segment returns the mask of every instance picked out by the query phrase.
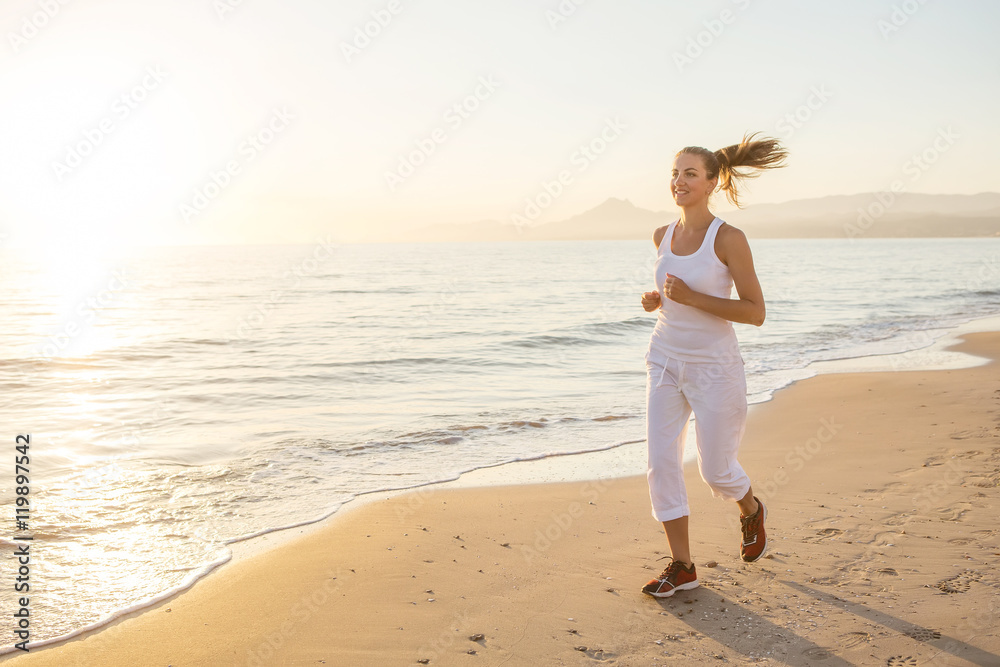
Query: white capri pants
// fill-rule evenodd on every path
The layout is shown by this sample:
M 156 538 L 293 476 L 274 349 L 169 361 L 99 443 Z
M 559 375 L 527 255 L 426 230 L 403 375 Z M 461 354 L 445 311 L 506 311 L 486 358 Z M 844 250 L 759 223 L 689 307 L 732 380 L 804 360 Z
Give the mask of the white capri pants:
M 714 496 L 730 500 L 739 500 L 750 490 L 751 482 L 736 458 L 745 427 L 747 412 L 745 369 L 741 358 L 720 363 L 684 362 L 651 349 L 646 355 L 647 375 L 647 411 L 648 481 L 653 517 L 659 521 L 668 521 L 690 515 L 682 467 L 688 421 L 693 410 L 695 417 L 697 459 L 702 479 L 710 486 Z

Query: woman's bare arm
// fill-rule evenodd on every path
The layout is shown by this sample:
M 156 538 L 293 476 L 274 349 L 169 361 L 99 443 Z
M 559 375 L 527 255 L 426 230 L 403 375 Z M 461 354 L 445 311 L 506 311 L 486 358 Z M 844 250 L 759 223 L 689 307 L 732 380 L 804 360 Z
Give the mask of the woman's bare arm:
M 657 310 L 661 305 L 661 298 L 659 292 L 655 290 L 653 291 L 642 293 L 641 300 L 642 306 L 646 312 L 651 312 Z M 663 226 L 654 230 L 653 237 L 654 245 L 658 248 L 661 243 L 667 227 Z

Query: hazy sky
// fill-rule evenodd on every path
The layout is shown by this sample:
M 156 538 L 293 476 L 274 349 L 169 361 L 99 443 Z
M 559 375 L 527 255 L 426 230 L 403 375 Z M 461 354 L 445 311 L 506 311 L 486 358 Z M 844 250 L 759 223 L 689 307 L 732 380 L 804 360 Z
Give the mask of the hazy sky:
M 789 0 L 720 0 L 696 3 L 646 0 L 588 1 L 352 0 L 6 0 L 0 9 L 0 228 L 6 243 L 65 241 L 82 247 L 119 242 L 307 242 L 325 234 L 342 241 L 379 237 L 397 229 L 439 222 L 505 219 L 527 212 L 538 222 L 567 218 L 614 196 L 654 210 L 673 209 L 667 183 L 672 156 L 685 145 L 721 148 L 756 130 L 784 139 L 791 153 L 788 167 L 753 182 L 746 204 L 882 190 L 901 177 L 910 192 L 969 193 L 997 190 L 1000 92 L 999 4 L 985 0 L 793 2 Z M 530 199 L 540 204 L 537 218 L 526 206 Z

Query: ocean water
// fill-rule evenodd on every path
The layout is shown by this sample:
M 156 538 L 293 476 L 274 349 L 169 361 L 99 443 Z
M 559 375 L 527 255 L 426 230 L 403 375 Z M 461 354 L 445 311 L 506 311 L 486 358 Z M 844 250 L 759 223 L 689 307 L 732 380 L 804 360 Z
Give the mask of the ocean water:
M 31 433 L 32 641 L 64 636 L 183 588 L 229 557 L 231 543 L 273 530 L 320 519 L 362 493 L 419 486 L 499 463 L 611 448 L 644 439 L 645 349 L 656 317 L 640 307 L 640 293 L 651 289 L 655 249 L 651 242 L 560 242 L 189 247 L 149 249 L 107 258 L 56 250 L 22 255 L 8 248 L 2 254 L 0 386 L 7 441 Z M 810 362 L 886 354 L 925 347 L 959 323 L 1000 314 L 1000 238 L 982 239 L 862 239 L 760 240 L 751 242 L 769 313 L 763 328 L 735 325 L 746 364 L 750 401 L 765 401 L 782 386 L 811 374 Z M 13 507 L 14 463 L 0 478 L 0 501 Z M 0 545 L 10 553 L 15 533 L 12 517 Z M 6 586 L 0 598 L 11 610 L 15 594 Z

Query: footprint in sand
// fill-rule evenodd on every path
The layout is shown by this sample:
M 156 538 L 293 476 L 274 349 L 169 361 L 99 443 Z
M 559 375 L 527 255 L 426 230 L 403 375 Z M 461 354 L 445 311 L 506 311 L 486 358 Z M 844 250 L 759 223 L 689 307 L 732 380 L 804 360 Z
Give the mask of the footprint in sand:
M 990 570 L 980 576 L 977 580 L 981 584 L 1000 589 L 1000 574 L 995 570 Z
M 939 631 L 933 630 L 926 628 L 914 628 L 904 633 L 907 636 L 918 641 L 927 642 L 940 639 L 942 635 Z
M 833 656 L 834 654 L 833 650 L 819 646 L 815 646 L 803 651 L 803 655 L 813 660 L 824 660 Z
M 887 526 L 896 526 L 908 524 L 912 519 L 912 515 L 905 512 L 890 515 L 881 520 L 882 525 Z
M 845 649 L 851 649 L 863 644 L 871 641 L 871 635 L 867 632 L 858 631 L 854 632 L 849 632 L 840 636 L 839 644 Z
M 617 654 L 599 649 L 590 649 L 584 646 L 578 646 L 574 649 L 581 652 L 590 658 L 597 661 L 601 662 L 614 659 L 617 655 Z
M 832 538 L 842 534 L 842 530 L 834 528 L 825 528 L 817 531 L 816 535 L 804 538 L 804 541 L 815 542 Z
M 985 436 L 987 433 L 987 429 L 983 428 L 978 429 L 968 429 L 955 431 L 950 434 L 951 439 L 961 440 L 974 437 Z M 971 452 L 965 454 L 965 456 L 971 455 L 973 453 Z M 981 452 L 974 452 L 977 454 L 981 454 Z
M 917 667 L 918 663 L 917 659 L 912 656 L 901 656 L 893 656 L 887 659 L 887 667 Z
M 942 580 L 935 586 L 946 594 L 966 593 L 970 588 L 973 581 L 980 581 L 982 574 L 973 570 L 966 570 L 958 575 Z
M 972 544 L 974 540 L 970 538 L 955 538 L 948 541 L 950 545 L 951 544 L 961 546 Z
M 968 579 L 954 578 L 944 580 L 935 585 L 936 587 L 942 591 L 949 594 L 964 593 L 970 589 L 971 583 Z
M 939 519 L 945 521 L 963 521 L 965 513 L 971 508 L 971 505 L 963 507 L 958 506 L 950 507 L 941 507 L 933 510 L 933 514 Z M 961 505 L 968 505 L 964 503 Z
M 887 568 L 882 568 L 876 571 L 875 575 L 884 576 L 899 576 L 897 571 L 893 568 Z
M 1000 476 L 994 475 L 993 476 L 979 477 L 971 477 L 966 479 L 965 483 L 971 486 L 982 488 L 994 488 L 1000 485 Z

